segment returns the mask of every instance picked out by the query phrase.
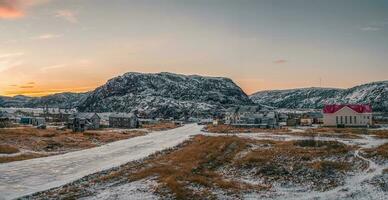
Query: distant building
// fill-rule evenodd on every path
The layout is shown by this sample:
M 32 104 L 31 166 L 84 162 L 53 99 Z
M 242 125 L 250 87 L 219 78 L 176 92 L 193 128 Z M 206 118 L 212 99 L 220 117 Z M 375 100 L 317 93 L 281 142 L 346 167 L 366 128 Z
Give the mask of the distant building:
M 31 124 L 32 120 L 31 121 L 32 117 L 21 117 L 20 120 L 20 124 Z
M 325 105 L 323 111 L 324 118 L 323 122 L 325 126 L 351 127 L 355 127 L 368 126 L 372 125 L 372 107 L 369 105 Z
M 67 127 L 75 132 L 81 132 L 87 130 L 99 129 L 100 127 L 100 117 L 95 113 L 75 113 L 70 116 L 68 120 Z
M 312 126 L 313 122 L 313 118 L 312 118 L 308 116 L 302 116 L 300 119 L 300 125 L 303 126 Z
M 34 117 L 29 120 L 31 120 L 31 124 L 34 126 L 36 126 L 45 125 L 46 123 L 45 118 L 41 117 Z
M 136 115 L 132 113 L 114 113 L 109 116 L 109 127 L 116 128 L 138 128 L 139 126 L 139 121 Z
M 271 128 L 277 128 L 279 125 L 279 120 L 278 113 L 274 111 L 264 110 L 259 106 L 240 106 L 242 107 L 232 108 L 228 110 L 227 111 L 225 115 L 225 123 L 228 124 L 241 127 L 250 127 Z
M 299 125 L 300 119 L 298 118 L 288 118 L 286 122 L 286 125 L 289 126 L 295 126 Z
M 4 128 L 9 127 L 12 125 L 11 120 L 7 117 L 0 116 L 0 128 Z

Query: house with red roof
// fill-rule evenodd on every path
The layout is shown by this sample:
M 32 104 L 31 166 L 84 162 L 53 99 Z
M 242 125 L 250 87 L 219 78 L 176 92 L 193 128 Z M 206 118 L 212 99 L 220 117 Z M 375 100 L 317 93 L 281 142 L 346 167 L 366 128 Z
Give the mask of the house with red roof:
M 372 125 L 372 108 L 370 105 L 352 104 L 343 104 L 339 105 L 333 104 L 331 105 L 325 105 L 323 109 L 323 114 L 324 118 L 323 120 L 324 126 L 349 127 L 364 127 Z

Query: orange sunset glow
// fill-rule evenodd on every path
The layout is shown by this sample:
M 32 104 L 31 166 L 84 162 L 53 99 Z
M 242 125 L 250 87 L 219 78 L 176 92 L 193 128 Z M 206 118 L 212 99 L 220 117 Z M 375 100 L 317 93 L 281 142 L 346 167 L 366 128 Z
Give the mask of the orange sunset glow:
M 195 74 L 209 76 L 222 76 L 231 78 L 248 94 L 263 90 L 309 87 L 327 87 L 348 88 L 359 84 L 387 79 L 388 69 L 385 55 L 388 51 L 387 28 L 387 13 L 382 2 L 368 4 L 361 1 L 352 4 L 352 12 L 348 11 L 346 6 L 340 3 L 332 7 L 324 5 L 306 4 L 302 5 L 283 2 L 248 2 L 240 4 L 232 1 L 223 4 L 198 2 L 187 5 L 178 1 L 170 4 L 159 2 L 126 1 L 120 0 L 110 3 L 100 0 L 69 0 L 65 1 L 53 0 L 2 0 L 0 4 L 0 95 L 7 96 L 23 95 L 40 96 L 61 92 L 84 92 L 92 90 L 114 77 L 129 72 L 170 72 L 182 74 Z M 342 10 L 334 15 L 329 10 Z M 292 12 L 287 7 L 294 8 Z

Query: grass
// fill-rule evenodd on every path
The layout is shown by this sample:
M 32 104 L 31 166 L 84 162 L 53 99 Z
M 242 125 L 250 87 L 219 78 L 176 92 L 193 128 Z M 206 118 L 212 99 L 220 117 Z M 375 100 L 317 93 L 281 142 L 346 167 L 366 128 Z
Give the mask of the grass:
M 241 127 L 237 127 L 230 125 L 220 124 L 222 125 L 208 125 L 204 128 L 209 132 L 214 133 L 248 133 L 267 132 L 280 132 L 285 133 L 283 132 L 288 132 L 291 130 L 285 129 L 287 128 L 275 129 L 271 129 L 253 128 L 248 127 L 246 128 Z
M 46 155 L 34 153 L 31 153 L 27 154 L 23 154 L 15 156 L 9 157 L 0 157 L 0 163 L 6 163 L 11 162 L 24 160 L 36 158 L 43 157 L 47 156 Z
M 159 123 L 151 124 L 147 124 L 141 125 L 141 128 L 145 128 L 151 131 L 160 131 L 172 129 L 179 127 L 180 126 L 172 122 L 161 122 Z
M 86 197 L 84 191 L 93 191 L 113 185 L 148 179 L 152 179 L 158 182 L 158 186 L 152 189 L 164 199 L 218 199 L 215 191 L 219 191 L 231 197 L 238 199 L 242 198 L 241 194 L 248 192 L 261 192 L 270 189 L 275 182 L 277 183 L 297 186 L 303 184 L 313 189 L 324 190 L 337 186 L 344 179 L 345 173 L 353 169 L 352 161 L 357 159 L 345 159 L 353 149 L 341 143 L 334 141 L 325 142 L 319 141 L 282 141 L 256 140 L 232 136 L 220 136 L 216 137 L 199 135 L 175 148 L 154 154 L 142 161 L 131 162 L 117 168 L 95 174 L 71 184 L 39 194 L 43 198 L 48 196 L 57 197 L 62 194 L 76 198 Z M 240 180 L 249 173 L 249 179 L 258 180 L 258 183 L 251 184 Z M 337 160 L 333 158 L 342 158 Z
M 247 190 L 261 190 L 268 189 L 269 185 L 251 185 L 230 179 L 226 179 L 216 170 L 223 166 L 232 163 L 235 156 L 240 152 L 247 148 L 248 141 L 237 137 L 216 137 L 196 136 L 192 141 L 184 143 L 183 147 L 168 154 L 158 156 L 153 159 L 144 162 L 141 168 L 127 176 L 129 182 L 143 179 L 149 177 L 156 177 L 159 184 L 157 192 L 166 196 L 172 193 L 175 199 L 200 199 L 215 198 L 208 190 L 218 188 L 233 193 L 238 193 Z M 125 174 L 125 170 L 113 172 L 99 179 L 104 181 L 121 177 Z M 197 186 L 204 189 L 195 191 L 190 188 Z
M 218 188 L 233 194 L 238 194 L 245 191 L 256 190 L 263 190 L 271 188 L 271 183 L 259 185 L 252 185 L 240 182 L 238 180 L 231 178 L 226 179 L 219 170 L 224 168 L 235 169 L 238 171 L 249 171 L 256 169 L 256 176 L 263 177 L 273 180 L 284 178 L 289 179 L 296 176 L 288 170 L 290 166 L 295 169 L 303 167 L 312 169 L 321 174 L 325 173 L 329 170 L 334 171 L 346 171 L 350 170 L 350 164 L 346 162 L 323 161 L 319 162 L 314 161 L 318 158 L 323 159 L 338 155 L 343 155 L 349 152 L 350 148 L 343 144 L 335 141 L 325 142 L 317 141 L 310 145 L 304 145 L 312 142 L 301 141 L 292 141 L 288 142 L 282 141 L 251 140 L 232 136 L 209 137 L 203 136 L 196 136 L 194 139 L 173 152 L 151 159 L 145 162 L 140 169 L 133 171 L 129 175 L 125 175 L 126 169 L 112 172 L 100 178 L 101 182 L 127 176 L 129 182 L 135 181 L 151 177 L 156 177 L 160 185 L 157 190 L 159 194 L 166 195 L 172 193 L 176 199 L 184 199 L 211 198 L 210 191 Z M 192 191 L 190 186 L 199 186 L 206 189 L 198 191 Z M 254 145 L 260 145 L 262 148 L 250 149 Z
M 309 137 L 313 137 L 317 136 L 324 137 L 335 137 L 339 138 L 356 139 L 360 139 L 359 133 L 364 132 L 357 129 L 352 129 L 346 128 L 342 129 L 336 128 L 313 128 L 311 129 L 307 129 L 306 131 L 302 132 L 293 132 L 289 134 L 291 135 L 295 135 Z
M 386 143 L 384 144 L 379 146 L 375 148 L 366 149 L 364 150 L 367 154 L 368 157 L 379 157 L 384 159 L 388 159 L 388 143 Z
M 317 170 L 330 173 L 330 172 L 335 171 L 343 171 L 341 172 L 349 171 L 351 168 L 350 163 L 346 162 L 325 161 L 313 161 L 315 162 L 311 163 L 311 167 L 316 170 Z
M 13 161 L 13 159 L 17 159 L 17 160 L 34 158 L 41 153 L 38 152 L 48 153 L 46 152 L 57 154 L 90 148 L 116 141 L 130 138 L 146 134 L 146 132 L 140 131 L 115 132 L 109 131 L 89 131 L 82 133 L 78 132 L 74 133 L 69 130 L 63 131 L 52 129 L 38 129 L 30 127 L 19 127 L 21 128 L 7 129 L 0 129 L 0 140 L 2 144 L 6 145 L 6 149 L 10 150 L 9 145 L 17 149 L 23 149 L 37 152 L 37 155 L 25 155 L 14 158 L 8 158 L 3 161 Z
M 373 135 L 375 135 L 376 138 L 384 139 L 388 139 L 388 130 L 375 130 L 368 132 Z
M 19 151 L 19 149 L 13 146 L 9 145 L 4 145 L 0 144 L 0 154 L 9 154 L 18 153 Z
M 322 158 L 334 156 L 339 155 L 343 155 L 349 152 L 350 148 L 343 144 L 338 142 L 332 141 L 321 141 L 303 140 L 301 141 L 281 141 L 277 142 L 269 141 L 267 142 L 273 146 L 270 148 L 262 148 L 256 149 L 248 153 L 244 157 L 237 161 L 239 166 L 244 167 L 256 166 L 260 165 L 271 164 L 276 165 L 276 163 L 287 162 L 296 161 L 294 160 L 303 161 L 312 161 L 318 158 Z
M 247 142 L 236 137 L 213 137 L 209 138 L 204 136 L 196 136 L 192 143 L 184 148 L 173 152 L 172 153 L 145 164 L 151 166 L 140 170 L 128 178 L 132 181 L 139 180 L 147 177 L 154 176 L 158 176 L 158 182 L 172 192 L 177 199 L 196 198 L 202 198 L 207 196 L 207 192 L 196 194 L 187 187 L 192 184 L 213 188 L 220 188 L 234 192 L 250 189 L 263 189 L 268 186 L 253 186 L 236 181 L 224 179 L 221 174 L 217 173 L 216 169 L 232 161 L 236 154 L 247 147 Z

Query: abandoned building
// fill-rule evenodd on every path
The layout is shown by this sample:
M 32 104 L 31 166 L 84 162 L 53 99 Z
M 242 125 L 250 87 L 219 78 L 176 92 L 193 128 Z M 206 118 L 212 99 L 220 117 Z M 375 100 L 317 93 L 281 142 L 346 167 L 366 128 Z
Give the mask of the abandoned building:
M 235 126 L 253 127 L 266 128 L 275 128 L 279 127 L 279 122 L 278 113 L 274 111 L 263 109 L 259 106 L 240 106 L 242 107 L 238 107 L 227 110 L 226 114 L 225 115 L 225 123 L 228 124 Z
M 12 124 L 11 120 L 7 117 L 0 116 L 0 128 L 3 128 L 10 127 Z
M 47 124 L 46 123 L 45 118 L 41 117 L 34 117 L 30 119 L 32 121 L 30 121 L 33 126 L 38 126 Z
M 137 117 L 134 113 L 114 113 L 109 116 L 109 127 L 114 128 L 138 128 L 139 126 L 139 121 Z
M 95 113 L 77 113 L 73 114 L 69 117 L 67 125 L 67 128 L 71 129 L 75 132 L 81 132 L 86 130 L 90 130 L 99 129 L 100 125 L 100 117 Z

